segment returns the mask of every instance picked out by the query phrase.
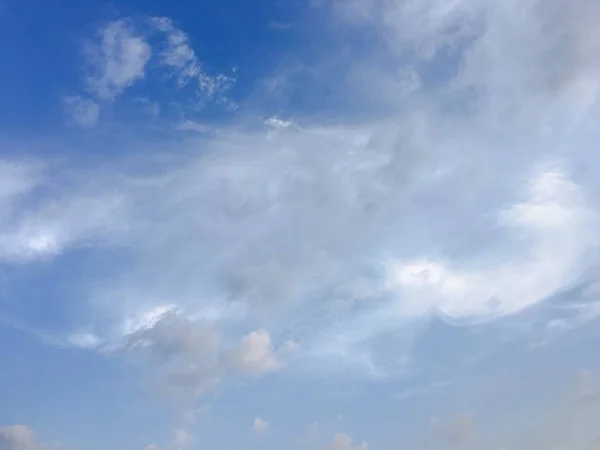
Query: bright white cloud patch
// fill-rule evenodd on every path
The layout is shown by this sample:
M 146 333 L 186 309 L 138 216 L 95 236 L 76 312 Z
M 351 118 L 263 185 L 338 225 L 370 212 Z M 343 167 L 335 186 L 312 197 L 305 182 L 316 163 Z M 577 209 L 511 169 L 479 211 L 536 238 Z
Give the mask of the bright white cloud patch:
M 161 50 L 160 55 L 161 63 L 176 70 L 178 82 L 180 87 L 185 86 L 190 80 L 198 77 L 201 72 L 201 67 L 193 49 L 190 45 L 188 36 L 181 30 L 177 28 L 169 18 L 163 17 L 152 18 L 153 25 L 160 31 L 166 35 L 167 45 Z
M 151 57 L 152 51 L 144 36 L 138 34 L 126 20 L 119 20 L 108 24 L 99 31 L 97 39 L 87 43 L 84 50 L 88 65 L 86 69 L 86 84 L 89 91 L 103 100 L 111 100 L 138 81 L 144 78 L 146 65 Z
M 36 260 L 61 254 L 64 250 L 84 243 L 107 238 L 123 225 L 113 221 L 123 210 L 123 199 L 119 193 L 112 193 L 107 196 L 94 189 L 86 192 L 81 191 L 74 197 L 60 186 L 49 184 L 48 168 L 42 164 L 20 163 L 0 160 L 0 170 L 6 173 L 0 184 L 0 195 L 5 196 L 0 211 L 0 260 L 19 262 Z M 44 201 L 49 199 L 40 193 L 45 189 L 49 190 L 44 194 L 55 195 L 55 201 Z M 37 195 L 41 195 L 42 199 L 34 200 Z
M 280 368 L 280 364 L 274 354 L 269 334 L 264 331 L 255 331 L 243 337 L 239 345 L 235 350 L 233 356 L 234 363 L 241 372 L 252 374 L 258 374 L 271 372 Z
M 577 281 L 585 268 L 583 264 L 584 254 L 597 246 L 597 240 L 594 231 L 597 225 L 597 218 L 587 205 L 578 186 L 557 171 L 544 171 L 535 175 L 527 187 L 525 201 L 517 203 L 500 213 L 498 219 L 499 226 L 508 227 L 516 241 L 514 251 L 509 251 L 498 261 L 476 259 L 473 269 L 463 261 L 460 269 L 452 268 L 451 263 L 424 259 L 412 262 L 393 262 L 389 268 L 389 282 L 392 287 L 398 287 L 400 295 L 407 296 L 404 306 L 409 314 L 420 314 L 438 310 L 447 317 L 457 319 L 464 318 L 485 319 L 518 312 L 542 300 Z

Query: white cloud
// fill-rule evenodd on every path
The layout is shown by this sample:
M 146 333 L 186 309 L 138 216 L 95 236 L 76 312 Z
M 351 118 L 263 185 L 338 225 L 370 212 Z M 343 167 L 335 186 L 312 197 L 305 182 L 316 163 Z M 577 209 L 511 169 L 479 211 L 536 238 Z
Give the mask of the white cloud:
M 278 370 L 281 366 L 274 353 L 272 348 L 271 339 L 268 333 L 264 331 L 254 331 L 243 337 L 239 345 L 234 351 L 232 356 L 234 364 L 241 372 L 251 374 L 259 374 L 266 373 Z
M 4 261 L 29 261 L 56 256 L 85 245 L 96 252 L 115 251 L 127 260 L 118 278 L 94 283 L 80 310 L 82 323 L 95 322 L 90 329 L 99 339 L 111 342 L 134 333 L 143 314 L 169 304 L 191 321 L 209 316 L 228 346 L 249 330 L 267 328 L 268 332 L 247 334 L 235 351 L 226 345 L 213 352 L 231 351 L 236 368 L 246 372 L 264 373 L 280 368 L 280 350 L 271 344 L 291 338 L 298 344 L 296 364 L 315 358 L 310 368 L 347 368 L 354 359 L 377 373 L 370 344 L 384 333 L 393 333 L 409 352 L 417 322 L 438 314 L 458 324 L 519 313 L 576 282 L 590 266 L 587 253 L 597 248 L 595 209 L 599 203 L 593 174 L 598 160 L 589 149 L 599 139 L 593 100 L 598 63 L 595 19 L 600 12 L 593 2 L 553 0 L 548 12 L 540 0 L 498 2 L 429 0 L 336 2 L 337 13 L 355 16 L 352 22 L 371 27 L 380 39 L 371 53 L 388 54 L 386 70 L 363 55 L 349 62 L 364 67 L 393 107 L 371 115 L 367 108 L 359 122 L 342 110 L 309 119 L 289 110 L 295 124 L 272 116 L 262 128 L 251 129 L 244 123 L 216 126 L 199 139 L 166 141 L 168 168 L 159 164 L 146 171 L 117 161 L 112 169 L 82 173 L 67 192 L 52 185 L 67 176 L 57 171 L 51 179 L 19 187 L 19 181 L 2 182 L 11 200 L 0 206 L 0 257 Z M 94 48 L 94 90 L 102 98 L 112 98 L 141 77 L 150 54 L 146 39 L 121 20 L 108 25 Z M 227 77 L 205 75 L 187 36 L 168 19 L 153 19 L 164 45 L 156 51 L 162 66 L 184 84 L 216 98 Z M 366 273 L 368 292 L 348 294 L 370 298 L 368 302 L 349 301 L 333 318 L 331 296 Z M 200 380 L 220 380 L 220 366 L 212 361 L 179 375 L 197 388 Z M 361 99 L 362 88 L 350 89 L 345 75 L 326 73 L 318 80 L 337 85 L 349 99 Z M 381 82 L 387 74 L 393 82 L 407 78 L 406 102 L 397 101 L 396 83 Z M 200 124 L 182 119 L 179 128 L 206 131 Z M 40 201 L 25 199 L 33 188 L 46 192 Z M 559 168 L 538 167 L 549 159 L 561 161 Z M 346 53 L 334 51 L 329 56 L 343 58 Z M 451 63 L 441 58 L 448 49 Z
M 269 422 L 259 417 L 256 417 L 253 422 L 253 424 L 252 428 L 255 433 L 262 434 L 268 433 L 270 430 L 270 426 Z
M 100 114 L 100 105 L 90 99 L 86 99 L 80 96 L 68 96 L 63 99 L 63 102 L 66 114 L 75 122 L 79 125 L 85 127 L 92 127 L 97 124 Z
M 401 306 L 410 314 L 427 314 L 436 309 L 446 317 L 456 319 L 466 318 L 485 319 L 518 312 L 545 299 L 562 288 L 577 282 L 585 267 L 581 265 L 586 252 L 598 244 L 594 231 L 597 221 L 595 215 L 587 205 L 578 186 L 559 171 L 544 171 L 534 176 L 527 189 L 525 201 L 517 203 L 506 210 L 500 212 L 498 225 L 510 228 L 510 234 L 517 239 L 513 251 L 507 251 L 500 261 L 483 263 L 476 259 L 472 269 L 463 261 L 460 269 L 454 269 L 445 262 L 425 259 L 409 262 L 395 262 L 390 265 L 389 283 L 392 287 L 397 286 L 407 299 Z
M 75 195 L 67 189 L 61 183 L 69 183 L 65 177 L 58 185 L 52 185 L 52 177 L 48 176 L 49 167 L 44 168 L 42 164 L 13 163 L 6 161 L 0 161 L 0 170 L 4 170 L 6 176 L 1 184 L 0 195 L 5 194 L 3 205 L 0 209 L 0 260 L 16 262 L 33 261 L 43 258 L 50 258 L 60 254 L 66 249 L 94 241 L 98 243 L 107 239 L 123 226 L 117 219 L 124 210 L 123 197 L 116 193 L 106 195 L 93 188 L 86 192 L 82 186 Z M 78 182 L 76 175 L 71 181 Z M 33 196 L 39 196 L 35 202 Z M 21 176 L 18 182 L 15 177 Z
M 350 78 L 358 78 L 364 85 L 352 86 L 363 92 L 376 92 L 380 102 L 386 104 L 386 95 L 400 107 L 407 105 L 412 108 L 416 104 L 397 94 L 398 88 L 393 79 L 408 67 L 427 67 L 422 72 L 432 75 L 419 95 L 434 102 L 451 100 L 477 110 L 480 119 L 499 124 L 518 121 L 531 127 L 546 127 L 548 121 L 562 129 L 595 104 L 598 95 L 599 47 L 599 33 L 593 24 L 600 16 L 600 9 L 593 1 L 537 0 L 494 2 L 475 0 L 392 0 L 388 1 L 368 0 L 332 1 L 334 16 L 343 23 L 367 28 L 380 39 L 369 51 L 387 62 L 380 66 L 374 59 L 363 58 L 349 63 Z M 370 73 L 371 80 L 364 79 L 364 73 Z
M 163 17 L 154 17 L 151 21 L 154 26 L 161 32 L 165 34 L 167 41 L 167 45 L 160 52 L 161 63 L 175 69 L 179 86 L 182 87 L 189 83 L 190 80 L 198 77 L 201 73 L 201 65 L 189 43 L 189 37 L 181 30 L 177 28 L 169 18 Z
M 268 333 L 264 331 L 252 332 L 242 337 L 235 346 L 220 339 L 217 323 L 201 319 L 191 319 L 189 314 L 169 308 L 155 308 L 143 315 L 146 319 L 135 321 L 136 326 L 121 327 L 121 331 L 114 337 L 115 341 L 97 347 L 101 350 L 120 351 L 124 349 L 135 351 L 146 356 L 146 360 L 160 380 L 167 394 L 187 402 L 211 393 L 225 381 L 228 376 L 260 376 L 280 369 L 282 365 L 276 356 Z M 88 339 L 84 337 L 83 342 L 75 342 L 79 347 L 89 344 Z
M 210 98 L 215 98 L 219 101 L 226 102 L 226 98 L 222 96 L 231 88 L 235 81 L 234 78 L 221 74 L 213 76 L 203 73 L 198 78 L 198 83 L 201 90 L 203 92 Z M 235 109 L 235 104 L 231 103 L 230 106 Z
M 433 0 L 394 0 L 381 2 L 377 0 L 358 0 L 346 1 L 334 0 L 334 13 L 342 20 L 353 25 L 363 25 L 377 28 L 381 34 L 385 45 L 395 53 L 409 52 L 414 51 L 421 57 L 430 58 L 442 47 L 449 46 L 474 33 L 485 11 L 485 2 L 478 0 L 457 0 L 453 1 Z
M 173 70 L 180 89 L 193 82 L 197 85 L 199 95 L 198 106 L 202 106 L 208 100 L 213 100 L 235 110 L 236 104 L 226 97 L 227 92 L 235 82 L 234 78 L 223 74 L 211 75 L 204 71 L 201 63 L 197 57 L 189 41 L 189 36 L 176 26 L 168 17 L 153 17 L 151 22 L 155 28 L 165 36 L 166 42 L 159 54 L 161 64 Z
M 63 298 L 64 305 L 77 301 L 72 318 L 78 331 L 67 335 L 72 346 L 94 349 L 128 350 L 146 355 L 153 372 L 170 391 L 189 401 L 220 387 L 226 375 L 262 375 L 281 369 L 287 352 L 304 369 L 346 371 L 360 366 L 377 375 L 379 366 L 404 361 L 422 324 L 436 314 L 455 324 L 483 322 L 525 311 L 580 281 L 594 265 L 598 243 L 597 110 L 600 10 L 592 0 L 536 0 L 487 2 L 480 0 L 335 1 L 335 11 L 351 24 L 371 27 L 373 42 L 380 44 L 363 55 L 322 48 L 338 73 L 312 71 L 317 81 L 340 90 L 345 100 L 364 101 L 364 91 L 376 92 L 377 115 L 366 107 L 346 108 L 307 118 L 294 111 L 283 111 L 295 124 L 273 116 L 256 129 L 244 123 L 216 126 L 199 139 L 167 140 L 159 144 L 169 151 L 140 166 L 119 160 L 105 170 L 77 168 L 40 171 L 36 165 L 0 161 L 0 260 L 4 263 L 35 261 L 42 257 L 61 265 L 59 256 L 80 248 L 114 262 L 118 277 L 67 280 L 81 296 Z M 198 104 L 208 98 L 220 102 L 233 81 L 229 76 L 205 74 L 187 36 L 168 19 L 154 19 L 155 29 L 164 41 L 154 48 L 125 21 L 111 22 L 87 48 L 90 66 L 86 87 L 102 101 L 111 101 L 144 76 L 153 49 L 163 69 L 176 78 L 178 88 L 194 90 Z M 477 431 L 469 414 L 431 424 L 443 442 L 473 443 Z M 97 120 L 97 104 L 80 96 L 66 99 L 80 124 L 93 125 Z M 368 450 L 368 445 L 341 433 L 333 438 L 329 450 Z M 269 77 L 279 95 L 295 84 L 289 72 Z M 598 380 L 584 374 L 581 398 L 594 398 Z M 201 124 L 183 118 L 178 129 L 208 131 Z M 331 306 L 340 294 L 351 298 L 341 311 Z M 174 441 L 188 441 L 186 428 L 177 428 Z M 346 63 L 358 67 L 361 73 L 338 70 Z M 375 347 L 382 335 L 391 354 Z M 561 161 L 555 167 L 541 166 L 549 160 Z M 366 279 L 363 287 L 353 288 L 356 279 Z M 311 101 L 309 88 L 297 87 Z
M 332 442 L 326 447 L 326 450 L 369 450 L 369 446 L 365 441 L 359 442 L 355 442 L 351 437 L 343 433 L 334 435 Z
M 37 450 L 42 448 L 42 446 L 36 442 L 35 433 L 28 427 L 24 425 L 15 425 L 11 426 L 0 426 L 0 450 Z
M 86 85 L 88 90 L 103 100 L 112 100 L 126 89 L 145 77 L 145 68 L 151 56 L 152 51 L 144 36 L 136 33 L 131 25 L 126 20 L 120 20 L 109 23 L 99 31 L 97 41 L 88 42 L 85 48 L 85 53 L 87 65 Z
M 266 124 L 273 127 L 274 128 L 285 128 L 289 127 L 292 123 L 291 121 L 286 121 L 276 117 L 271 117 L 266 120 L 265 123 Z

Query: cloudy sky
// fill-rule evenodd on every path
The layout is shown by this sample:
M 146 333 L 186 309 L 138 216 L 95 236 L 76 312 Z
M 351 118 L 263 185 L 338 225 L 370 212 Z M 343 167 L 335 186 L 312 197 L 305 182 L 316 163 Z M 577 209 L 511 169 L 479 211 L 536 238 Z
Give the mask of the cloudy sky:
M 600 361 L 597 354 L 600 318 L 600 26 L 600 4 L 595 0 L 286 0 L 160 1 L 0 0 L 0 450 L 281 450 L 439 450 L 588 450 L 600 448 Z

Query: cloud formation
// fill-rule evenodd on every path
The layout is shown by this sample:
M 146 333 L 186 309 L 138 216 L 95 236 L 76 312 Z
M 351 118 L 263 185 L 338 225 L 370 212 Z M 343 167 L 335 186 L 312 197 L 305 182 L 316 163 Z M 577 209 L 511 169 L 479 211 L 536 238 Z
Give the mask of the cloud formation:
M 253 424 L 252 428 L 255 433 L 262 434 L 268 433 L 270 429 L 270 425 L 269 422 L 259 417 L 256 417 L 253 422 Z
M 34 432 L 28 427 L 24 425 L 14 425 L 12 426 L 4 426 L 0 427 L 0 450 L 37 450 L 43 448 L 36 440 Z
M 339 433 L 334 436 L 332 442 L 325 448 L 328 450 L 369 450 L 369 447 L 365 441 L 360 442 L 356 442 L 348 435 L 343 433 Z
M 243 337 L 239 345 L 234 351 L 232 355 L 234 363 L 240 372 L 251 374 L 259 374 L 271 372 L 280 368 L 280 364 L 274 354 L 269 334 L 264 331 L 255 331 Z
M 126 89 L 145 77 L 145 68 L 152 54 L 152 49 L 142 34 L 138 33 L 127 20 L 119 20 L 110 23 L 100 30 L 96 40 L 89 41 L 83 49 L 87 60 L 86 76 L 85 80 L 88 91 L 103 100 L 112 100 Z
M 104 348 L 110 351 L 117 351 L 125 349 L 145 356 L 169 394 L 177 398 L 189 401 L 212 392 L 218 387 L 227 374 L 234 376 L 261 376 L 281 369 L 282 363 L 278 360 L 271 343 L 271 336 L 265 331 L 253 331 L 241 337 L 238 343 L 221 342 L 218 331 L 213 323 L 203 320 L 190 319 L 180 312 L 166 309 L 158 312 L 154 317 L 148 316 L 148 320 L 138 322 L 129 333 L 124 335 L 122 341 Z
M 597 162 L 589 143 L 598 142 L 597 115 L 598 34 L 592 18 L 600 18 L 600 10 L 590 1 L 521 2 L 366 1 L 324 2 L 343 30 L 369 30 L 373 52 L 367 57 L 358 49 L 327 53 L 337 69 L 349 63 L 362 74 L 314 70 L 319 81 L 336 85 L 346 99 L 365 103 L 360 121 L 343 109 L 319 117 L 267 112 L 227 124 L 204 126 L 185 117 L 178 128 L 199 134 L 186 140 L 170 136 L 161 144 L 169 150 L 143 162 L 118 159 L 93 170 L 72 167 L 55 170 L 47 161 L 2 161 L 0 165 L 0 259 L 7 264 L 54 261 L 76 250 L 110 258 L 118 275 L 71 281 L 86 295 L 64 300 L 78 306 L 63 340 L 80 348 L 143 351 L 158 365 L 167 385 L 197 396 L 215 389 L 225 374 L 263 375 L 288 367 L 309 371 L 360 369 L 375 376 L 408 359 L 415 336 L 432 317 L 457 325 L 484 323 L 523 312 L 586 280 L 595 262 L 598 197 L 593 174 L 583 170 Z M 221 98 L 234 81 L 225 74 L 209 75 L 191 46 L 191 39 L 168 18 L 151 18 L 140 28 L 125 20 L 108 23 L 86 47 L 88 67 L 84 81 L 91 100 L 76 95 L 65 100 L 78 123 L 90 126 L 98 122 L 97 102 L 110 103 L 147 77 L 147 68 L 154 63 L 176 81 L 174 89 L 193 91 L 195 101 Z M 393 358 L 379 342 L 389 337 L 402 344 Z M 376 84 L 381 96 L 364 96 Z M 137 143 L 131 153 L 145 149 Z
M 91 127 L 97 124 L 100 114 L 100 107 L 97 103 L 90 99 L 85 99 L 80 96 L 68 96 L 63 99 L 64 108 L 66 115 L 72 119 L 76 123 L 84 127 Z

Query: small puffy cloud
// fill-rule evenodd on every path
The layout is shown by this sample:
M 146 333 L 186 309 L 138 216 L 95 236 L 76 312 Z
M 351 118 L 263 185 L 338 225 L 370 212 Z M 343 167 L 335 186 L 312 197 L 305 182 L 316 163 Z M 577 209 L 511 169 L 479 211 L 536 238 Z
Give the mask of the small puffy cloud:
M 151 46 L 147 42 L 144 36 L 136 33 L 132 26 L 125 20 L 118 20 L 108 24 L 99 31 L 96 40 L 87 43 L 84 48 L 87 61 L 87 72 L 85 80 L 88 91 L 96 95 L 103 100 L 112 100 L 126 89 L 145 77 L 145 68 L 152 54 Z
M 253 424 L 252 428 L 255 433 L 260 434 L 264 434 L 270 431 L 270 423 L 266 420 L 263 419 L 259 417 L 256 417 L 253 422 Z
M 24 425 L 14 425 L 10 426 L 0 426 L 0 450 L 37 450 L 42 448 L 42 446 L 36 442 L 35 434 L 32 429 Z
M 100 114 L 100 105 L 90 99 L 86 99 L 80 96 L 68 96 L 63 99 L 63 103 L 66 115 L 76 123 L 81 126 L 86 127 L 92 127 L 97 124 Z
M 364 441 L 359 442 L 355 442 L 349 435 L 343 433 L 339 433 L 334 436 L 331 443 L 326 447 L 326 450 L 369 450 L 368 444 Z
M 240 372 L 250 374 L 261 374 L 271 372 L 278 370 L 281 366 L 273 351 L 270 335 L 265 331 L 254 331 L 243 337 L 239 345 L 233 352 L 232 356 L 234 365 Z

